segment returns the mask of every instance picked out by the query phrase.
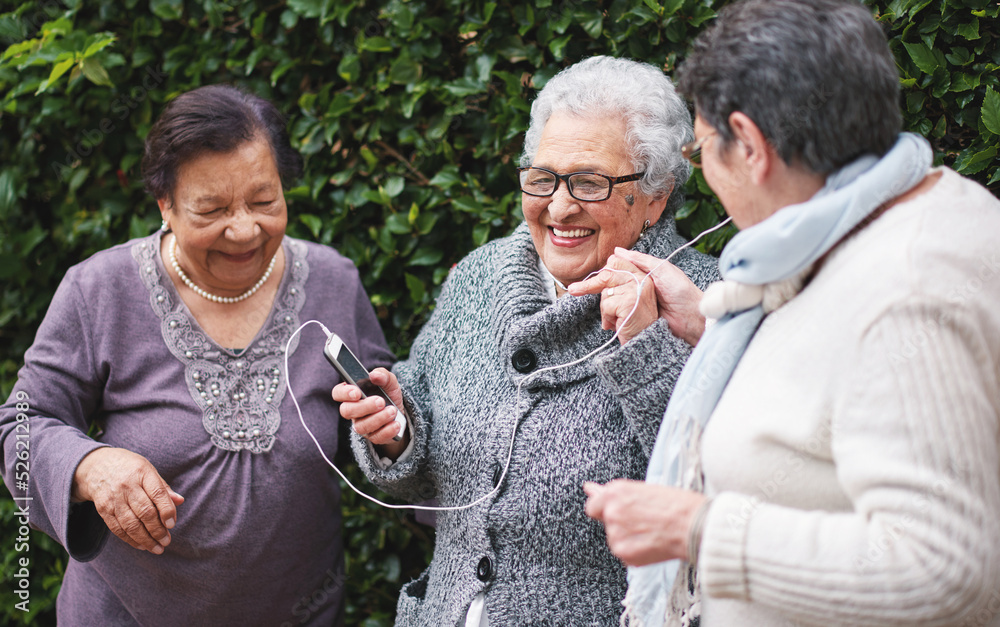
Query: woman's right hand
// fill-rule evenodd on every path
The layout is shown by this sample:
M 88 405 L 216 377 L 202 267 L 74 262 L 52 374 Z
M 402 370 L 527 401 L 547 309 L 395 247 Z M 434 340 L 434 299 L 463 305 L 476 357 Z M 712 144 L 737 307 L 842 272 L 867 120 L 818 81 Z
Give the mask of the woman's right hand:
M 387 394 L 396 406 L 388 405 L 382 397 L 374 395 L 365 397 L 358 387 L 343 382 L 335 386 L 332 391 L 333 400 L 340 403 L 340 413 L 343 418 L 352 421 L 354 431 L 375 445 L 379 446 L 380 452 L 394 460 L 405 449 L 410 436 L 407 432 L 401 441 L 392 441 L 399 434 L 400 428 L 396 421 L 397 408 L 403 406 L 401 389 L 396 376 L 384 368 L 376 368 L 370 372 L 370 380 Z
M 93 501 L 97 511 L 114 534 L 133 547 L 161 555 L 172 540 L 169 531 L 176 525 L 177 506 L 184 502 L 183 497 L 173 491 L 147 459 L 133 452 L 121 448 L 103 447 L 90 452 L 81 460 L 74 474 L 72 488 L 72 499 L 78 502 Z

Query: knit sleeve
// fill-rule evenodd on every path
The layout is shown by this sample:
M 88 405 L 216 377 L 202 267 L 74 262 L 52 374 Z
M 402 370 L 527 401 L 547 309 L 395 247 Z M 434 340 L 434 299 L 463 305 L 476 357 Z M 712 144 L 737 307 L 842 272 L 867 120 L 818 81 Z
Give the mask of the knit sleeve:
M 102 398 L 103 378 L 95 367 L 92 326 L 85 300 L 71 270 L 60 284 L 32 345 L 25 354 L 25 361 L 11 395 L 0 411 L 0 461 L 4 481 L 28 523 L 59 541 L 76 561 L 86 561 L 95 558 L 107 539 L 108 529 L 91 503 L 71 504 L 72 481 L 78 464 L 87 454 L 103 445 L 86 436 L 90 421 Z
M 598 374 L 621 405 L 625 416 L 641 444 L 646 455 L 650 455 L 669 399 L 684 364 L 692 351 L 692 347 L 671 333 L 665 320 L 658 319 L 630 341 L 604 356 L 595 359 L 595 367 Z
M 894 306 L 869 327 L 860 344 L 858 365 L 833 416 L 831 446 L 838 479 L 854 507 L 853 513 L 808 512 L 761 502 L 761 498 L 725 492 L 717 496 L 706 521 L 699 563 L 703 591 L 708 595 L 755 602 L 809 625 L 957 625 L 1000 605 L 1000 445 L 1000 378 L 996 362 L 998 330 L 984 321 L 990 317 L 944 302 L 913 301 Z

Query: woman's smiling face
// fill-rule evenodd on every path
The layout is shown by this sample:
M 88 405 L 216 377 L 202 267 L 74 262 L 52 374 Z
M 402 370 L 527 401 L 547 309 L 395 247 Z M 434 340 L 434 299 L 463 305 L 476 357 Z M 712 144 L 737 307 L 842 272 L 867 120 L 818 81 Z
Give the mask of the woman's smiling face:
M 530 230 L 535 248 L 549 272 L 558 280 L 566 285 L 602 268 L 616 247 L 631 248 L 638 238 L 647 219 L 652 224 L 658 220 L 666 204 L 666 196 L 655 200 L 639 192 L 637 182 L 618 183 L 613 187 L 610 198 L 604 201 L 588 202 L 577 200 L 570 195 L 565 181 L 560 181 L 552 196 L 540 197 L 522 194 L 522 209 Z M 633 174 L 625 143 L 625 123 L 619 116 L 594 116 L 580 117 L 569 114 L 558 113 L 551 116 L 544 127 L 537 152 L 532 165 L 563 175 L 577 172 L 592 172 L 613 177 Z M 624 197 L 630 194 L 634 197 L 634 204 L 628 204 Z
M 168 222 L 176 238 L 179 264 L 197 285 L 210 292 L 224 296 L 238 295 L 250 288 L 264 273 L 281 244 L 287 221 L 287 211 L 280 179 L 269 144 L 262 138 L 241 145 L 230 153 L 206 153 L 191 159 L 179 168 L 172 207 L 165 198 L 159 201 L 164 220 Z

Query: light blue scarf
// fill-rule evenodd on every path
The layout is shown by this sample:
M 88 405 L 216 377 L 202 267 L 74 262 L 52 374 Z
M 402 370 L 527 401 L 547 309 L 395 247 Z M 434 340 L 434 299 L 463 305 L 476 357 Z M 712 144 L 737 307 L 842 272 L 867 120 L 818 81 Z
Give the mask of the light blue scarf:
M 779 282 L 804 272 L 879 206 L 907 191 L 923 179 L 933 158 L 929 144 L 920 136 L 904 133 L 882 159 L 866 155 L 828 176 L 825 186 L 806 202 L 781 209 L 762 222 L 737 234 L 724 249 L 720 261 L 720 273 L 725 280 L 750 285 L 764 285 Z M 701 489 L 701 470 L 696 448 L 702 432 L 736 366 L 765 314 L 761 303 L 744 310 L 728 312 L 705 332 L 684 368 L 671 397 L 654 446 L 646 478 L 648 482 L 690 489 Z M 669 602 L 681 562 L 675 560 L 629 569 L 625 618 L 642 627 L 663 625 L 667 620 L 674 621 L 685 608 Z

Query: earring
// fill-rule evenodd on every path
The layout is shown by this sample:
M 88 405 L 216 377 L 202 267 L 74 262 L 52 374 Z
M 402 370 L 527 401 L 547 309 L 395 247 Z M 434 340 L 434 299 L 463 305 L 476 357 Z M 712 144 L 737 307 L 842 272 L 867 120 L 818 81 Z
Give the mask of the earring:
M 168 223 L 164 220 L 163 220 L 161 224 L 160 230 L 165 233 L 169 232 L 170 231 L 170 227 Z
M 630 194 L 629 194 L 625 196 L 625 200 L 628 205 L 633 205 L 634 203 L 634 196 Z
M 650 221 L 647 219 L 644 223 L 640 232 L 639 237 L 642 238 L 646 233 L 650 225 Z

